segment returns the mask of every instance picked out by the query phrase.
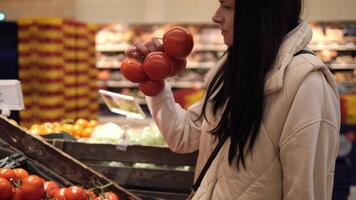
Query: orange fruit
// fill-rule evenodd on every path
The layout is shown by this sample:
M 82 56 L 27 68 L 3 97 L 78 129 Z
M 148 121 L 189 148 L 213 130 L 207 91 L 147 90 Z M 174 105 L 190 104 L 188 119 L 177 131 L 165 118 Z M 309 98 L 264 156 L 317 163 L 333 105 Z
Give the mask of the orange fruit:
M 53 124 L 49 122 L 46 122 L 42 124 L 41 125 L 42 132 L 41 130 L 39 134 L 42 135 L 47 134 L 54 133 L 54 128 Z
M 82 132 L 82 127 L 80 126 L 81 125 L 75 124 L 73 128 L 72 135 L 76 136 L 80 136 L 81 130 Z
M 38 124 L 34 124 L 30 127 L 29 132 L 32 134 L 39 134 L 40 132 L 41 126 Z
M 80 136 L 86 138 L 90 137 L 93 130 L 94 129 L 87 127 L 89 128 L 86 128 L 80 132 Z
M 73 133 L 74 125 L 70 124 L 62 124 L 61 126 L 61 130 L 68 133 L 72 135 Z
M 93 128 L 97 126 L 98 125 L 98 121 L 96 120 L 90 120 L 88 124 L 88 127 Z
M 87 120 L 80 118 L 76 120 L 75 125 L 77 125 L 83 128 L 86 128 L 88 126 L 89 122 Z

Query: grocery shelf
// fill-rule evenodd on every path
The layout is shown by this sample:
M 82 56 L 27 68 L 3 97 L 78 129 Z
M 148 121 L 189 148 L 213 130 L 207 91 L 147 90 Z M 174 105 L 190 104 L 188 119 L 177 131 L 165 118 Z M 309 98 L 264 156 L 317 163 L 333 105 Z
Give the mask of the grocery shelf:
M 225 51 L 227 50 L 227 46 L 225 45 L 204 45 L 196 44 L 193 49 L 193 51 Z
M 329 63 L 326 65 L 330 68 L 328 69 L 335 70 L 351 70 L 356 69 L 356 63 Z
M 188 62 L 187 64 L 187 68 L 190 69 L 209 69 L 215 66 L 216 62 Z M 121 64 L 120 64 L 116 66 L 108 67 L 97 65 L 97 68 L 100 69 L 119 69 Z
M 118 44 L 116 45 L 96 45 L 96 51 L 101 52 L 123 52 L 129 47 L 131 46 L 128 44 Z
M 120 67 L 118 66 L 109 67 L 99 66 L 97 64 L 97 69 L 120 69 Z M 121 64 L 120 63 L 120 65 L 121 65 Z
M 187 64 L 187 68 L 190 69 L 209 69 L 214 67 L 216 63 L 217 62 L 188 62 Z
M 98 81 L 97 85 L 100 87 L 105 87 L 124 88 L 137 88 L 137 84 L 136 83 L 132 83 L 128 81 L 123 80 L 121 81 L 114 81 L 108 80 L 110 81 Z M 170 85 L 174 88 L 199 88 L 199 89 L 204 87 L 204 83 L 200 81 L 178 81 L 176 82 L 169 82 Z
M 169 82 L 170 85 L 175 88 L 197 88 L 199 89 L 204 87 L 204 83 L 203 82 L 195 81 L 181 81 L 177 82 Z
M 141 105 L 145 105 L 146 103 L 145 99 L 144 98 L 136 97 L 136 99 L 137 103 Z M 99 103 L 100 104 L 105 104 L 104 100 L 101 98 L 100 97 L 98 101 Z
M 110 80 L 106 81 L 98 81 L 98 86 L 115 87 L 119 87 L 119 88 L 123 87 L 124 89 L 124 87 L 129 88 L 137 87 L 137 85 L 138 84 L 127 81 L 124 80 L 120 81 L 115 81 Z
M 143 127 L 148 126 L 153 123 L 154 123 L 152 118 L 140 119 L 128 119 L 119 115 L 115 115 L 105 116 L 101 115 L 100 117 L 99 115 L 98 121 L 103 124 L 104 123 L 108 123 L 110 122 L 115 123 L 119 125 L 131 124 L 135 127 Z
M 324 44 L 311 44 L 307 46 L 314 51 L 328 50 L 345 51 L 356 51 L 356 45 L 352 44 L 347 45 L 329 44 L 328 45 Z M 96 47 L 96 51 L 103 52 L 124 52 L 131 45 L 127 44 L 123 44 L 119 45 L 102 46 L 98 45 Z M 224 45 L 202 45 L 198 44 L 194 46 L 193 51 L 226 51 L 228 46 Z
M 103 52 L 123 52 L 131 45 L 127 44 L 121 44 L 119 45 L 109 45 L 111 46 L 103 45 L 97 45 L 96 47 L 96 51 Z M 227 50 L 227 46 L 225 45 L 204 45 L 196 44 L 193 49 L 193 51 L 223 51 Z
M 341 51 L 356 51 L 356 45 L 352 44 L 346 45 L 330 44 L 331 45 L 321 44 L 312 44 L 307 46 L 314 51 L 330 50 Z

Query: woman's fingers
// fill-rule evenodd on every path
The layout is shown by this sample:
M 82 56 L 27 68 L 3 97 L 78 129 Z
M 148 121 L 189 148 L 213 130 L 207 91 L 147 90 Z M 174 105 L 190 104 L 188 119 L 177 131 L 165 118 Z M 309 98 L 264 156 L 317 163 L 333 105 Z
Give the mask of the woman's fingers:
M 130 48 L 126 49 L 125 54 L 127 57 L 134 58 L 138 58 L 138 56 L 140 56 L 138 52 L 137 51 L 136 47 L 135 46 L 131 46 L 133 47 L 128 47 Z
M 134 46 L 128 48 L 125 52 L 126 56 L 138 59 L 139 58 L 143 56 L 147 56 L 150 52 L 161 51 L 163 51 L 163 45 L 161 40 L 157 38 L 152 38 L 152 39 L 146 42 L 147 43 L 137 42 L 134 45 Z
M 138 52 L 139 53 L 146 56 L 149 52 L 150 54 L 150 51 L 146 45 L 141 42 L 136 42 L 135 45 Z
M 152 41 L 154 46 L 155 46 L 156 51 L 163 51 L 163 44 L 161 39 L 157 38 L 152 38 L 152 40 L 150 41 Z

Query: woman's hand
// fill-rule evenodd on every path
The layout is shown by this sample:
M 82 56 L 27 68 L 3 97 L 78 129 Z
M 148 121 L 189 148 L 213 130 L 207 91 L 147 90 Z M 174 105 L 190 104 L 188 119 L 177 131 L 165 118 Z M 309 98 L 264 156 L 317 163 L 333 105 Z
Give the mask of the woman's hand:
M 133 58 L 139 59 L 143 57 L 145 57 L 151 52 L 159 51 L 163 51 L 163 44 L 161 39 L 155 37 L 150 40 L 144 43 L 140 42 L 136 42 L 132 47 L 128 48 L 125 52 L 126 56 Z

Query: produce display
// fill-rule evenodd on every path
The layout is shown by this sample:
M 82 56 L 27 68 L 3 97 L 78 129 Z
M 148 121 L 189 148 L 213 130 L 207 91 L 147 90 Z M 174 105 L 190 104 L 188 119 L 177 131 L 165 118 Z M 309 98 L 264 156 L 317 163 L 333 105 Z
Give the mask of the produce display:
M 166 146 L 164 139 L 159 130 L 157 126 L 153 123 L 143 127 L 136 127 L 138 128 L 122 125 L 122 126 L 112 123 L 104 123 L 106 124 L 101 124 L 96 127 L 92 133 L 91 137 L 87 138 L 82 138 L 77 141 L 91 143 L 118 144 L 137 145 L 162 146 Z
M 39 135 L 46 137 L 47 135 L 60 134 L 67 133 L 80 142 L 92 143 L 115 144 L 119 144 L 123 143 L 133 145 L 143 145 L 162 146 L 166 146 L 164 139 L 156 125 L 152 122 L 149 124 L 142 127 L 138 127 L 125 125 L 119 125 L 111 122 L 100 124 L 95 120 L 91 120 L 79 119 L 75 121 L 71 120 L 64 120 L 61 122 L 46 122 L 42 124 L 36 124 L 32 125 L 28 132 L 32 134 Z
M 64 120 L 61 122 L 47 122 L 40 124 L 34 124 L 30 127 L 29 132 L 29 133 L 33 134 L 44 135 L 64 132 L 68 133 L 75 138 L 86 138 L 90 137 L 92 133 L 94 128 L 98 125 L 98 121 L 96 120 L 91 120 L 89 121 L 85 119 L 79 119 L 75 121 L 73 120 Z
M 147 96 L 155 96 L 162 92 L 164 88 L 164 79 L 176 75 L 186 67 L 186 58 L 192 51 L 194 43 L 192 34 L 187 30 L 181 27 L 174 27 L 167 31 L 163 36 L 163 51 L 150 52 L 146 57 L 142 59 L 143 61 L 131 58 L 124 60 L 121 66 L 121 72 L 125 78 L 134 83 L 139 83 L 139 88 L 141 92 Z
M 118 196 L 111 192 L 104 192 L 104 190 L 107 186 L 99 185 L 93 188 L 88 188 L 86 189 L 80 186 L 76 185 L 68 187 L 62 187 L 55 182 L 50 180 L 46 180 L 40 176 L 34 175 L 29 174 L 25 169 L 21 168 L 9 169 L 11 168 L 0 168 L 0 200 L 68 200 L 119 200 Z

